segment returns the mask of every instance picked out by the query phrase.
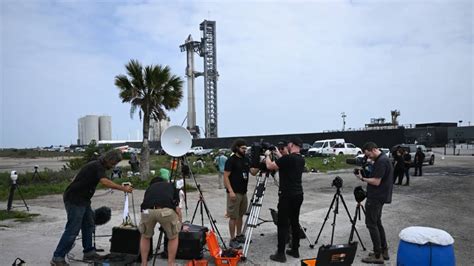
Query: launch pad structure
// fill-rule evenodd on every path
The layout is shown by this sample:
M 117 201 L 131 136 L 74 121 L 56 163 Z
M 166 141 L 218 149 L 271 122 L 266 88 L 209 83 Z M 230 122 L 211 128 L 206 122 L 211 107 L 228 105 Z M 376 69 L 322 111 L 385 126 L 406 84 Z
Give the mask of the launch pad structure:
M 196 122 L 195 93 L 194 79 L 200 76 L 204 76 L 205 124 L 205 131 L 204 133 L 206 138 L 218 138 L 218 123 L 217 100 L 217 80 L 219 75 L 217 69 L 216 44 L 216 22 L 205 20 L 200 24 L 200 29 L 202 33 L 201 41 L 193 41 L 192 36 L 189 35 L 184 44 L 180 45 L 181 52 L 187 51 L 187 65 L 186 70 L 187 84 L 188 100 L 187 127 L 194 139 L 200 137 L 200 129 Z M 204 66 L 203 72 L 194 71 L 194 52 L 203 58 Z

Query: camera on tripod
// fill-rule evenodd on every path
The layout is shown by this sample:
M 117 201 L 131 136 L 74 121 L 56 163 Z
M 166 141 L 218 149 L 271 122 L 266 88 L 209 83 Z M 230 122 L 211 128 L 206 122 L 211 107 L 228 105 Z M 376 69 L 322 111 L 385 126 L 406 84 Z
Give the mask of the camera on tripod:
M 269 171 L 266 167 L 266 166 L 265 162 L 261 159 L 265 156 L 265 152 L 268 150 L 272 151 L 272 152 L 276 150 L 276 146 L 273 145 L 268 142 L 264 142 L 262 139 L 262 141 L 253 143 L 250 149 L 249 157 L 251 162 L 251 167 L 254 168 L 258 168 L 260 171 L 265 173 Z
M 332 185 L 330 185 L 339 189 L 343 186 L 343 179 L 341 177 L 337 176 L 336 176 L 332 182 Z

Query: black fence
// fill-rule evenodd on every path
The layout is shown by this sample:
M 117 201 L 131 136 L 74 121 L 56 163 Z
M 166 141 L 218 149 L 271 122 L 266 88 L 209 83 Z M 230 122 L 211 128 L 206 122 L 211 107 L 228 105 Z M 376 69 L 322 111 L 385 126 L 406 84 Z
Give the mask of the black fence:
M 365 143 L 369 141 L 375 142 L 380 147 L 385 147 L 389 148 L 400 143 L 405 143 L 405 128 L 400 128 L 398 129 L 375 130 L 355 131 L 345 131 L 316 133 L 294 134 L 272 135 L 248 136 L 241 136 L 220 138 L 198 139 L 193 140 L 192 146 L 202 146 L 205 148 L 230 148 L 234 140 L 241 138 L 247 142 L 247 146 L 253 143 L 263 141 L 275 144 L 282 140 L 287 140 L 292 137 L 299 137 L 306 143 L 312 144 L 317 140 L 341 138 L 345 139 L 346 142 L 352 143 L 360 148 Z M 150 142 L 150 146 L 153 150 L 162 148 L 159 142 Z
M 295 134 L 270 135 L 248 136 L 240 136 L 220 138 L 198 139 L 193 139 L 192 146 L 202 146 L 205 148 L 229 148 L 235 139 L 240 138 L 244 139 L 248 145 L 252 145 L 253 143 L 263 141 L 275 144 L 282 140 L 287 140 L 292 137 L 297 136 L 301 138 L 305 143 L 312 144 L 317 140 L 343 138 L 346 142 L 351 143 L 361 148 L 365 142 L 371 141 L 374 142 L 380 147 L 384 147 L 389 148 L 397 144 L 404 143 L 412 143 L 416 142 L 431 147 L 447 145 L 451 139 L 457 142 L 470 142 L 474 141 L 474 126 L 470 127 L 430 127 L 412 128 L 406 129 L 402 127 L 395 129 L 386 129 L 351 131 L 342 131 L 315 133 Z M 141 148 L 141 142 L 124 142 L 110 145 L 114 147 L 125 145 L 136 148 Z M 159 141 L 150 141 L 150 148 L 154 150 L 161 149 L 161 145 Z

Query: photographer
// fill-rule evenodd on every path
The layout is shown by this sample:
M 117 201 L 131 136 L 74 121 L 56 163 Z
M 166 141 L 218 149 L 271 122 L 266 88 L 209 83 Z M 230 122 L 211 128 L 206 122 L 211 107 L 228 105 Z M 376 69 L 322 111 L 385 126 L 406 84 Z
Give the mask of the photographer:
M 63 198 L 67 215 L 67 223 L 64 231 L 51 260 L 51 265 L 69 265 L 65 260 L 65 256 L 72 248 L 75 240 L 80 230 L 82 233 L 82 242 L 84 255 L 83 260 L 90 260 L 99 259 L 103 257 L 98 255 L 92 244 L 92 235 L 95 225 L 94 218 L 94 214 L 91 208 L 91 200 L 99 182 L 106 187 L 119 190 L 130 193 L 134 190 L 131 186 L 122 186 L 115 183 L 106 177 L 106 170 L 112 169 L 116 164 L 122 160 L 121 153 L 117 150 L 111 150 L 97 160 L 89 162 L 81 168 L 64 192 Z
M 229 245 L 231 248 L 238 248 L 245 242 L 245 238 L 242 234 L 243 215 L 244 215 L 248 207 L 247 190 L 249 173 L 255 176 L 258 172 L 258 168 L 250 168 L 250 160 L 245 156 L 246 148 L 247 150 L 246 142 L 242 139 L 236 139 L 231 148 L 233 153 L 225 163 L 224 172 L 224 184 L 226 188 L 227 196 L 226 205 L 227 211 L 227 215 L 229 218 L 229 231 L 231 239 Z
M 265 159 L 266 167 L 270 170 L 279 171 L 279 183 L 278 222 L 277 228 L 278 232 L 278 244 L 276 253 L 270 256 L 271 260 L 279 262 L 286 262 L 285 249 L 290 223 L 292 230 L 292 244 L 291 249 L 287 250 L 286 253 L 287 254 L 299 259 L 299 236 L 300 232 L 299 221 L 299 216 L 300 210 L 303 200 L 302 175 L 304 170 L 305 162 L 304 158 L 300 155 L 300 149 L 302 145 L 301 139 L 297 138 L 293 138 L 288 142 L 287 147 L 290 154 L 282 156 L 274 162 L 270 159 L 271 151 L 267 150 L 265 153 Z
M 374 161 L 372 172 L 366 177 L 363 176 L 359 170 L 356 176 L 362 181 L 367 183 L 367 198 L 365 206 L 366 212 L 366 225 L 369 231 L 373 245 L 374 252 L 369 254 L 367 257 L 362 259 L 362 262 L 366 263 L 383 264 L 385 260 L 389 260 L 388 247 L 385 232 L 381 221 L 383 204 L 387 203 L 391 203 L 392 198 L 393 180 L 393 167 L 388 158 L 384 153 L 379 150 L 376 144 L 372 142 L 369 142 L 363 145 L 363 151 L 368 158 Z

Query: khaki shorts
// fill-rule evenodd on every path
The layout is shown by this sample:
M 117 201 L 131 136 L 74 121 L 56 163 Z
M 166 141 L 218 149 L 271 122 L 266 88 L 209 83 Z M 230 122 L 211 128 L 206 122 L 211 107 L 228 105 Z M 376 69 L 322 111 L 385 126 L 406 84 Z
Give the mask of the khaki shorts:
M 151 238 L 154 234 L 154 228 L 158 222 L 164 230 L 168 239 L 174 239 L 177 237 L 181 227 L 177 213 L 173 209 L 167 208 L 162 208 L 160 209 L 151 209 L 143 210 L 141 214 L 141 218 L 139 226 L 139 230 L 142 235 L 146 238 Z
M 229 195 L 231 194 L 227 193 L 227 216 L 232 219 L 236 219 L 241 217 L 246 213 L 247 209 L 248 202 L 247 195 L 245 194 L 235 193 L 236 197 L 236 199 L 235 200 L 231 200 Z

